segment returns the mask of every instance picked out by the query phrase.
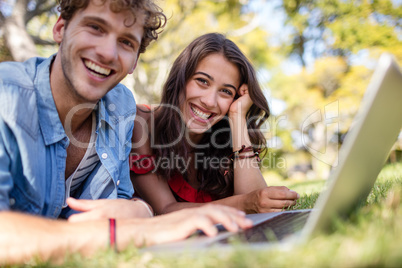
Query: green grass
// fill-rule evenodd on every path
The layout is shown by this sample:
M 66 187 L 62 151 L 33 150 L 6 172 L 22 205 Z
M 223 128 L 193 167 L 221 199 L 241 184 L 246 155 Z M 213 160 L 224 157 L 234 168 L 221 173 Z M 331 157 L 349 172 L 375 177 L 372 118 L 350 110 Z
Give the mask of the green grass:
M 385 166 L 377 180 L 375 186 L 367 199 L 367 203 L 352 214 L 348 220 L 338 220 L 335 225 L 335 231 L 330 234 L 323 234 L 313 238 L 307 243 L 297 246 L 287 251 L 264 251 L 238 250 L 228 254 L 213 252 L 164 256 L 155 255 L 150 253 L 140 253 L 135 248 L 130 248 L 119 254 L 110 251 L 102 252 L 90 259 L 84 259 L 77 255 L 69 256 L 62 267 L 195 267 L 320 267 L 402 267 L 402 163 Z M 286 182 L 288 187 L 301 193 L 301 197 L 295 208 L 309 208 L 313 206 L 319 191 L 323 185 L 323 181 L 310 181 L 305 183 L 297 182 Z M 46 264 L 39 264 L 47 267 L 52 265 Z

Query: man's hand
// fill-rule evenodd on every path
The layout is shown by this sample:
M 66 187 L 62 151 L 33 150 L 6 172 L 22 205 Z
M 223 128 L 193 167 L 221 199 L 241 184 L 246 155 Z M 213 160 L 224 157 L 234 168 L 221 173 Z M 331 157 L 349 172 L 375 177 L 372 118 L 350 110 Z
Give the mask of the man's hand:
M 81 213 L 70 216 L 68 220 L 71 222 L 75 222 L 93 220 L 111 218 L 121 219 L 136 218 L 144 218 L 151 217 L 152 215 L 149 210 L 150 206 L 142 201 L 137 201 L 122 199 L 116 199 L 112 200 L 108 199 L 92 200 L 80 200 L 72 198 L 68 198 L 67 203 L 71 209 L 83 212 Z
M 278 212 L 282 211 L 285 209 L 296 204 L 296 200 L 301 196 L 294 191 L 290 190 L 284 186 L 272 186 L 256 190 L 247 194 L 245 200 L 245 209 L 247 213 L 255 213 Z
M 34 257 L 42 261 L 65 261 L 65 254 L 78 252 L 86 256 L 90 256 L 107 246 L 110 240 L 109 227 L 109 221 L 105 219 L 75 222 L 60 220 L 52 220 L 26 214 L 6 211 L 1 211 L 0 218 L 1 233 L 0 238 L 0 264 L 19 264 L 30 261 Z M 240 228 L 251 228 L 252 222 L 244 217 L 244 213 L 229 207 L 210 204 L 199 208 L 185 209 L 161 216 L 150 218 L 135 218 L 125 219 L 119 218 L 116 222 L 116 241 L 118 249 L 122 250 L 133 245 L 139 246 L 152 245 L 181 240 L 192 234 L 197 230 L 201 230 L 210 237 L 218 232 L 214 224 L 221 223 L 230 231 L 236 231 Z M 88 200 L 77 200 L 71 199 L 68 203 L 78 206 L 90 206 L 94 204 L 119 210 L 116 205 L 124 205 L 128 202 L 137 203 L 133 201 L 123 200 L 113 200 L 119 202 L 102 202 L 108 200 L 100 200 L 88 202 Z M 99 209 L 95 205 L 95 209 L 82 213 L 83 216 Z M 116 215 L 103 215 L 103 217 L 116 217 Z
M 236 209 L 227 206 L 208 204 L 200 207 L 184 209 L 150 219 L 146 219 L 147 223 L 139 224 L 132 226 L 128 226 L 124 224 L 119 225 L 118 221 L 117 230 L 123 234 L 130 231 L 125 228 L 136 229 L 135 242 L 136 246 L 148 246 L 181 240 L 186 238 L 198 230 L 202 231 L 208 236 L 213 236 L 217 234 L 217 229 L 214 225 L 220 223 L 229 231 L 234 232 L 240 229 L 245 229 L 252 226 L 252 221 L 244 217 L 245 213 Z M 116 239 L 119 240 L 119 232 Z

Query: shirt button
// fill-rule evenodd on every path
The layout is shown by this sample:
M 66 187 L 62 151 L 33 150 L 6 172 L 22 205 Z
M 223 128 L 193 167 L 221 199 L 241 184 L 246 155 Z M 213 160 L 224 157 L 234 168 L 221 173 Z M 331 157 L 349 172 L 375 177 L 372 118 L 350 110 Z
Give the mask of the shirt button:
M 14 198 L 10 198 L 9 202 L 10 206 L 13 206 L 15 203 L 15 199 Z
M 101 155 L 102 159 L 106 159 L 108 157 L 107 153 L 104 153 Z
M 117 180 L 116 185 L 119 186 L 120 182 L 120 180 Z

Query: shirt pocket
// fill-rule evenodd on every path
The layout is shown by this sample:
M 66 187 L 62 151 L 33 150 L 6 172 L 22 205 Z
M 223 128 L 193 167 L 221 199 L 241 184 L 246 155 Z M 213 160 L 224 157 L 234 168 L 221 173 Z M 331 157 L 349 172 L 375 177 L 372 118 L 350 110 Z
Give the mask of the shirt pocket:
M 10 209 L 14 211 L 19 211 L 32 214 L 41 214 L 42 207 L 41 202 L 42 199 L 40 194 L 36 191 L 32 185 L 27 182 L 25 178 L 14 181 L 14 186 L 10 192 L 9 196 L 10 204 Z M 20 180 L 24 180 L 23 182 Z

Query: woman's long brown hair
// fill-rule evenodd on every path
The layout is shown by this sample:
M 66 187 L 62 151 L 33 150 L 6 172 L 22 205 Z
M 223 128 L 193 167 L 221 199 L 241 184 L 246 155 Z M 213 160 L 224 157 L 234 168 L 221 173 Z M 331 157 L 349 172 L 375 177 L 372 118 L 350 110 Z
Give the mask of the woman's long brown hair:
M 163 88 L 161 104 L 155 111 L 155 116 L 153 132 L 153 151 L 157 159 L 163 158 L 172 160 L 168 168 L 159 167 L 156 172 L 161 178 L 169 179 L 174 173 L 181 172 L 186 180 L 187 171 L 181 163 L 174 160 L 174 156 L 187 160 L 192 152 L 203 157 L 206 162 L 199 161 L 197 165 L 197 178 L 200 184 L 199 190 L 203 190 L 218 199 L 233 195 L 233 182 L 234 178 L 233 165 L 227 158 L 233 151 L 228 117 L 226 116 L 205 133 L 201 141 L 196 147 L 190 146 L 185 137 L 185 125 L 181 117 L 180 108 L 185 99 L 186 84 L 193 75 L 199 62 L 209 55 L 216 53 L 222 54 L 227 60 L 237 66 L 241 76 L 240 85 L 247 84 L 253 104 L 246 115 L 248 130 L 253 147 L 264 151 L 266 147 L 266 140 L 260 130 L 261 125 L 266 121 L 270 114 L 268 104 L 258 82 L 254 68 L 246 57 L 234 43 L 221 34 L 211 33 L 196 38 L 176 59 L 171 69 Z M 231 163 L 226 167 L 213 168 L 206 159 L 223 159 L 226 158 L 225 164 Z M 177 137 L 183 137 L 180 141 Z

